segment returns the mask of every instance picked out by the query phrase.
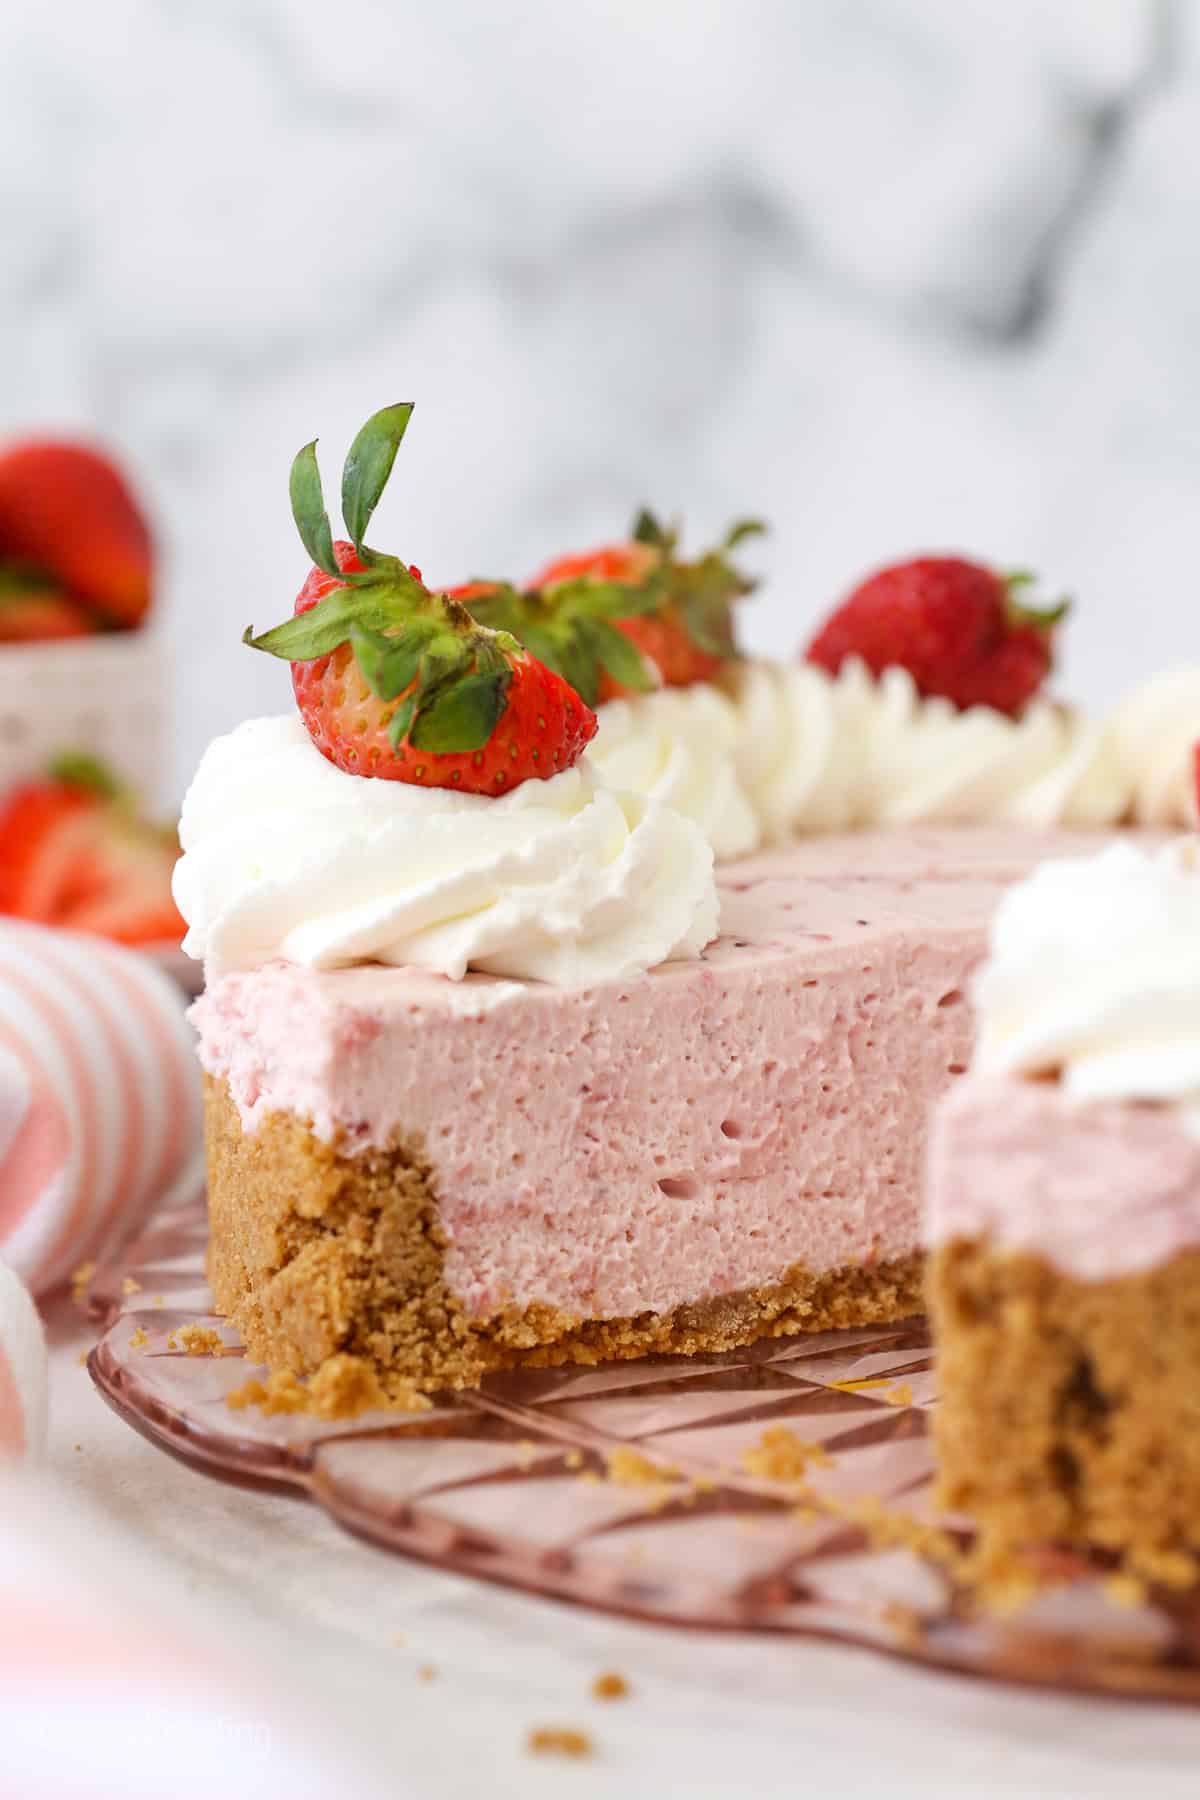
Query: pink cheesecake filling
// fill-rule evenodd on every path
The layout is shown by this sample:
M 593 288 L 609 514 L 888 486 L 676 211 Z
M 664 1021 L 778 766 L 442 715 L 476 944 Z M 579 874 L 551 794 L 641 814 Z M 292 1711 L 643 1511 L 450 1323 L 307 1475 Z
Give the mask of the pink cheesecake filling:
M 912 1254 L 919 1242 L 919 1194 L 928 1109 L 970 1058 L 972 1031 L 963 993 L 1001 887 L 1046 855 L 1095 848 L 1095 838 L 961 830 L 811 840 L 721 869 L 722 937 L 698 960 L 666 965 L 630 982 L 577 991 L 471 975 L 459 985 L 418 971 L 365 966 L 323 973 L 278 963 L 220 980 L 193 1009 L 205 1068 L 228 1081 L 247 1132 L 271 1112 L 293 1113 L 345 1148 L 417 1143 L 434 1167 L 450 1286 L 472 1317 L 540 1302 L 584 1318 L 618 1318 L 777 1282 L 796 1263 L 815 1273 Z
M 1071 1100 L 1054 1081 L 972 1077 L 955 1088 L 939 1108 L 930 1135 L 926 1228 L 930 1248 L 954 1239 L 987 1239 L 1000 1248 L 1037 1253 L 1067 1275 L 1090 1281 L 1143 1272 L 1200 1243 L 1200 1138 L 1180 1107 L 1141 1102 Z

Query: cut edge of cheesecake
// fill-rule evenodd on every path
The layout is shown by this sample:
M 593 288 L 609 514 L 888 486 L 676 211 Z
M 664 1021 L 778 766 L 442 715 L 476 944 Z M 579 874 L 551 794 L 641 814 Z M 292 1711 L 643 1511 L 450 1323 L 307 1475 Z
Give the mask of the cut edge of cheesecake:
M 509 1306 L 485 1318 L 469 1317 L 444 1277 L 445 1248 L 433 1171 L 416 1143 L 348 1154 L 294 1116 L 274 1112 L 248 1133 L 225 1080 L 205 1076 L 210 1228 L 208 1273 L 216 1307 L 237 1327 L 250 1356 L 279 1372 L 310 1380 L 324 1395 L 324 1416 L 350 1416 L 374 1404 L 409 1405 L 416 1394 L 476 1386 L 488 1372 L 569 1364 L 592 1365 L 655 1354 L 685 1357 L 734 1349 L 765 1337 L 904 1320 L 922 1311 L 920 1253 L 813 1274 L 796 1265 L 770 1285 L 624 1318 L 579 1318 L 549 1305 Z
M 978 1534 L 974 1564 L 981 1589 L 1002 1591 L 1011 1580 L 1019 1584 L 1030 1547 L 1047 1544 L 1109 1551 L 1132 1575 L 1169 1586 L 1191 1586 L 1200 1556 L 1196 1503 L 1200 1488 L 1200 1443 L 1182 1427 L 1195 1408 L 1195 1370 L 1200 1360 L 1200 1249 L 1183 1250 L 1155 1267 L 1098 1281 L 1083 1280 L 1033 1252 L 1011 1250 L 988 1239 L 958 1239 L 937 1247 L 930 1256 L 927 1293 L 938 1358 L 939 1400 L 933 1421 L 938 1470 L 936 1505 L 971 1517 Z

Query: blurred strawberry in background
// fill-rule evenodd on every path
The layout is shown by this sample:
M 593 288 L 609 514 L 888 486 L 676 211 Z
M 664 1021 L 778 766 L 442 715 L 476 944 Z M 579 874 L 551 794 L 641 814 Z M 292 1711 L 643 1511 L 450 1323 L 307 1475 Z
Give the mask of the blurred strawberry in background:
M 96 760 L 83 756 L 61 757 L 43 777 L 11 788 L 0 804 L 0 914 L 96 934 L 132 946 L 179 944 L 185 928 L 171 895 L 171 877 L 179 852 L 176 831 L 146 821 L 130 794 Z
M 144 619 L 152 599 L 154 553 L 149 527 L 123 474 L 105 454 L 81 444 L 43 439 L 12 442 L 0 451 L 0 642 L 71 637 L 137 627 Z

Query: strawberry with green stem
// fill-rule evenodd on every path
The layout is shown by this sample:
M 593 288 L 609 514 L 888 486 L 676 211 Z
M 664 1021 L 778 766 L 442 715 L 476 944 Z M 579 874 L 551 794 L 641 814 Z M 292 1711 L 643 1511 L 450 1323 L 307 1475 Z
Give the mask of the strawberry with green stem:
M 596 730 L 595 716 L 561 675 L 544 666 L 509 633 L 480 624 L 460 601 L 428 589 L 416 568 L 367 545 L 365 537 L 413 408 L 407 403 L 381 409 L 362 426 L 345 460 L 341 492 L 343 516 L 351 539 L 333 542 L 313 441 L 293 461 L 290 483 L 293 516 L 314 566 L 296 602 L 293 618 L 258 636 L 249 628 L 245 643 L 291 662 L 296 702 L 313 742 L 326 758 L 350 774 L 497 796 L 529 779 L 550 777 L 575 763 Z
M 752 590 L 755 583 L 733 564 L 729 554 L 743 541 L 765 529 L 758 521 L 744 520 L 732 528 L 718 547 L 690 563 L 678 555 L 678 533 L 644 509 L 636 518 L 629 541 L 555 559 L 523 591 L 504 583 L 476 581 L 450 591 L 469 605 L 478 619 L 509 632 L 573 684 L 590 706 L 661 685 L 684 686 L 712 679 L 723 664 L 736 656 L 732 603 Z
M 1034 578 L 1028 572 L 1004 573 L 959 557 L 925 556 L 887 567 L 862 582 L 825 622 L 808 647 L 806 658 L 835 674 L 851 656 L 860 659 L 875 676 L 891 665 L 906 668 L 922 697 L 944 697 L 962 710 L 979 704 L 1016 717 L 1039 690 L 1053 667 L 1054 631 L 1069 609 L 1065 601 L 1038 608 L 1026 596 Z

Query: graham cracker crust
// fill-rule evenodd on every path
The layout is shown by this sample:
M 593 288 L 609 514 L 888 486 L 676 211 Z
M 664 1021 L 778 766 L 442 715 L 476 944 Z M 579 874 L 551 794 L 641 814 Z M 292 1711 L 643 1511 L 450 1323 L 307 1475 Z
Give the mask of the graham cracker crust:
M 940 1505 L 970 1514 L 980 1533 L 979 1561 L 997 1569 L 1028 1546 L 1052 1543 L 1115 1552 L 1132 1572 L 1149 1580 L 1185 1586 L 1197 1576 L 1200 1524 L 1200 1251 L 1187 1251 L 1151 1271 L 1095 1282 L 1076 1280 L 1034 1254 L 999 1251 L 985 1242 L 957 1240 L 931 1256 L 927 1296 L 936 1339 L 940 1393 L 934 1416 Z
M 920 1254 L 870 1266 L 851 1266 L 816 1276 L 794 1266 L 774 1285 L 623 1319 L 582 1319 L 548 1306 L 511 1307 L 483 1320 L 468 1317 L 444 1280 L 444 1249 L 433 1172 L 417 1143 L 348 1155 L 288 1114 L 270 1114 L 254 1133 L 246 1133 L 225 1082 L 206 1077 L 205 1105 L 210 1231 L 208 1274 L 217 1308 L 238 1328 L 249 1354 L 276 1374 L 307 1377 L 325 1416 L 345 1416 L 379 1403 L 401 1404 L 424 1392 L 476 1386 L 489 1371 L 572 1363 L 589 1365 L 651 1354 L 707 1354 L 786 1333 L 898 1321 L 922 1311 Z

